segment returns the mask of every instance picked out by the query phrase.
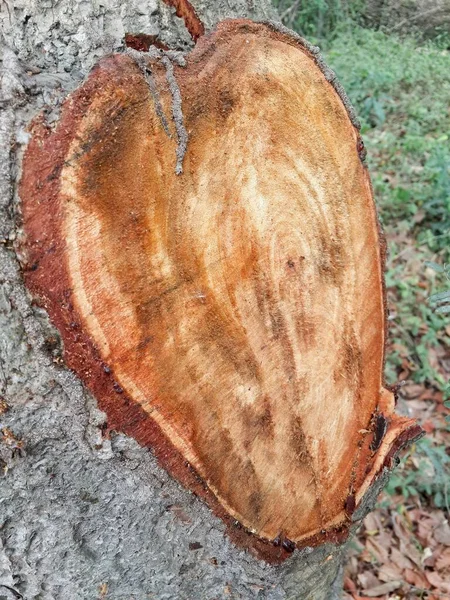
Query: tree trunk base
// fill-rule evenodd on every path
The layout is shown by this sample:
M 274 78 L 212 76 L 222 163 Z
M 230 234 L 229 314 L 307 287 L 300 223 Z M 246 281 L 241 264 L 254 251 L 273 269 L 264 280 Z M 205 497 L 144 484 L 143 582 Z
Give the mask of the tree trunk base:
M 225 533 L 225 525 L 197 498 L 167 475 L 151 453 L 123 434 L 112 434 L 110 440 L 101 436 L 106 417 L 74 374 L 62 365 L 59 336 L 44 313 L 33 304 L 23 285 L 22 276 L 13 246 L 18 234 L 17 191 L 22 153 L 29 138 L 25 125 L 42 109 L 50 122 L 56 120 L 62 99 L 78 84 L 99 57 L 122 48 L 125 33 L 145 33 L 172 47 L 188 47 L 191 43 L 182 23 L 169 8 L 152 0 L 143 3 L 106 1 L 100 6 L 65 0 L 48 9 L 26 0 L 16 8 L 7 0 L 0 9 L 3 34 L 0 139 L 0 466 L 4 473 L 0 481 L 0 594 L 5 598 L 89 600 L 96 598 L 145 600 L 238 598 L 320 600 L 340 599 L 345 546 L 328 544 L 295 552 L 282 566 L 272 566 L 235 547 Z M 264 20 L 274 16 L 268 1 L 193 2 L 207 29 L 223 18 L 241 16 Z M 353 517 L 356 526 L 374 503 L 389 473 L 385 468 Z

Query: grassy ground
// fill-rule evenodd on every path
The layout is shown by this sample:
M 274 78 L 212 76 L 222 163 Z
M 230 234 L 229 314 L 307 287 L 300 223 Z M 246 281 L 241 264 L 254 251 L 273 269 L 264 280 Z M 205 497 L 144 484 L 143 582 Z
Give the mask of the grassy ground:
M 450 53 L 442 42 L 419 42 L 412 38 L 400 38 L 354 26 L 340 25 L 325 46 L 325 58 L 335 70 L 354 104 L 360 117 L 376 199 L 389 246 L 388 269 L 386 275 L 390 312 L 390 335 L 385 378 L 391 383 L 404 381 L 398 410 L 419 419 L 428 434 L 402 461 L 380 502 L 379 512 L 370 518 L 353 550 L 348 572 L 347 587 L 355 599 L 369 590 L 384 598 L 450 598 L 450 533 L 444 538 L 435 539 L 433 532 L 448 529 L 446 521 L 450 516 L 450 426 L 444 417 L 448 411 L 444 403 L 450 394 L 448 383 L 450 372 L 450 314 L 439 314 L 429 299 L 430 294 L 450 289 L 450 57 Z

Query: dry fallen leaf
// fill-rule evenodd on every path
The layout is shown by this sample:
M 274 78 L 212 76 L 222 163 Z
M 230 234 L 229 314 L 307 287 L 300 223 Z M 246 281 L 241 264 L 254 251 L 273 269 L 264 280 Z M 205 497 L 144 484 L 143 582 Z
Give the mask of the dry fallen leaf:
M 428 571 L 430 572 L 426 572 L 426 576 L 431 585 L 438 589 L 441 592 L 448 594 L 450 594 L 450 581 L 445 581 L 437 572 L 433 571 Z
M 392 562 L 401 569 L 413 569 L 413 563 L 402 553 L 396 548 L 392 546 L 391 553 L 390 557 Z
M 400 588 L 404 583 L 400 580 L 394 581 L 384 583 L 369 589 L 364 590 L 365 595 L 370 598 L 375 597 L 379 597 L 392 592 Z
M 435 539 L 440 543 L 446 546 L 450 546 L 450 527 L 448 521 L 445 521 L 438 526 L 435 530 L 434 535 Z
M 374 512 L 367 515 L 364 520 L 364 525 L 367 535 L 374 535 L 380 531 L 383 527 L 381 517 L 378 513 Z
M 352 593 L 356 593 L 357 592 L 357 588 L 355 584 L 351 578 L 349 577 L 345 577 L 344 580 L 344 589 Z
M 407 382 L 401 389 L 401 395 L 407 399 L 411 399 L 419 397 L 423 393 L 424 389 L 424 384 L 419 384 L 411 383 Z
M 380 563 L 386 563 L 389 559 L 389 546 L 383 546 L 377 538 L 377 537 L 372 537 L 367 540 L 366 546 L 366 550 Z
M 394 564 L 383 564 L 380 568 L 378 574 L 379 579 L 384 582 L 388 582 L 404 578 L 403 577 L 402 570 Z
M 437 571 L 443 571 L 448 574 L 448 578 L 450 579 L 450 548 L 447 548 L 438 555 L 435 560 L 435 567 Z
M 394 514 L 392 517 L 392 522 L 394 531 L 400 542 L 400 551 L 419 567 L 421 567 L 422 562 L 420 553 L 413 542 L 414 536 L 407 526 L 404 519 L 398 514 Z
M 380 582 L 374 574 L 370 571 L 364 571 L 363 573 L 359 573 L 357 578 L 362 588 L 365 590 L 368 588 L 375 588 L 379 586 Z
M 192 520 L 191 519 L 184 511 L 181 506 L 175 504 L 170 506 L 169 505 L 168 509 L 176 518 L 176 519 L 185 524 L 192 524 Z
M 422 588 L 429 589 L 430 585 L 423 572 L 421 572 L 416 569 L 410 569 L 408 568 L 403 571 L 403 576 L 406 582 L 417 587 Z

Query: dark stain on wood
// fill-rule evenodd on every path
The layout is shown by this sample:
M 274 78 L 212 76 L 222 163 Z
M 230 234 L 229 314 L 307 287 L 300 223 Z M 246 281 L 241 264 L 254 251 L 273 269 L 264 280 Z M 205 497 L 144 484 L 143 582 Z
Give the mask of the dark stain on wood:
M 372 451 L 376 451 L 380 447 L 387 430 L 388 426 L 388 422 L 386 418 L 383 414 L 379 413 L 374 416 L 373 435 L 373 439 L 370 447 Z

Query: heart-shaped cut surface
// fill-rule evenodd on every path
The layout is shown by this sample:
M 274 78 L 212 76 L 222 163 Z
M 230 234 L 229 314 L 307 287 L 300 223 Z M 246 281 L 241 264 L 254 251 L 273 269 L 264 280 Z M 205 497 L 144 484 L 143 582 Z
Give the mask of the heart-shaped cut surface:
M 104 58 L 66 103 L 55 132 L 37 121 L 25 159 L 21 193 L 26 237 L 27 283 L 46 307 L 64 339 L 66 360 L 90 387 L 108 415 L 109 428 L 123 430 L 152 447 L 169 470 L 184 483 L 202 494 L 223 518 L 231 517 L 261 539 L 309 543 L 348 523 L 352 511 L 394 450 L 419 432 L 411 421 L 393 416 L 393 394 L 383 386 L 385 315 L 383 280 L 383 253 L 368 173 L 361 159 L 363 143 L 338 90 L 313 50 L 292 35 L 268 25 L 229 20 L 199 42 L 182 67 L 163 53 L 135 60 L 126 54 Z

